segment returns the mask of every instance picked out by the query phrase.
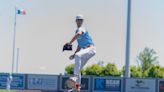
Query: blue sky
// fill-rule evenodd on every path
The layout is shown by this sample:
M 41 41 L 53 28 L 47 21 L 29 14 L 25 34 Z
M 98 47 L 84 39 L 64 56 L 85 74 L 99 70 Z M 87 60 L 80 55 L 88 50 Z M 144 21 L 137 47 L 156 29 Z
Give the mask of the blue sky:
M 69 52 L 63 53 L 61 50 L 64 43 L 69 41 L 74 34 L 76 27 L 74 20 L 77 14 L 83 14 L 85 18 L 84 25 L 89 31 L 96 45 L 97 49 L 97 55 L 88 62 L 87 66 L 102 60 L 106 63 L 111 62 L 116 64 L 119 69 L 124 65 L 125 59 L 125 48 L 126 28 L 127 0 L 0 0 L 0 66 L 0 72 L 11 72 L 12 40 L 13 25 L 14 19 L 14 7 L 16 6 L 19 8 L 25 9 L 28 13 L 24 16 L 17 16 L 17 25 L 16 44 L 16 48 L 20 48 L 19 67 L 19 72 L 24 73 L 48 73 L 53 74 L 64 73 L 64 67 L 74 62 L 67 59 L 73 53 Z M 162 40 L 164 39 L 164 26 L 163 28 L 164 22 L 164 5 L 164 0 L 132 0 L 132 15 L 131 54 L 130 59 L 131 65 L 137 65 L 136 60 L 136 56 L 146 47 L 153 48 L 157 53 L 158 58 L 160 66 L 164 66 L 164 48 L 164 44 Z M 76 47 L 76 43 L 74 43 L 74 48 Z

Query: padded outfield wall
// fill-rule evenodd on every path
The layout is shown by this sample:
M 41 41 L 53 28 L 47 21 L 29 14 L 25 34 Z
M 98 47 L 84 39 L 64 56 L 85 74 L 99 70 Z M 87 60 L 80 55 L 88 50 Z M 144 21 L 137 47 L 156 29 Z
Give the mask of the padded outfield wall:
M 138 78 L 132 78 L 114 77 L 104 77 L 86 76 L 82 76 L 81 88 L 81 92 L 164 92 L 164 79 L 154 79 L 142 78 L 144 79 Z M 34 74 L 13 74 L 13 80 L 11 83 L 11 89 L 14 90 L 19 90 L 18 92 L 31 92 L 27 90 L 33 90 L 37 91 L 41 90 L 43 92 L 63 92 L 68 90 L 68 88 L 65 83 L 66 81 L 70 76 L 60 75 L 52 75 Z M 0 73 L 0 89 L 6 89 L 7 79 L 9 75 L 8 73 Z M 25 90 L 23 91 L 19 91 L 21 90 Z

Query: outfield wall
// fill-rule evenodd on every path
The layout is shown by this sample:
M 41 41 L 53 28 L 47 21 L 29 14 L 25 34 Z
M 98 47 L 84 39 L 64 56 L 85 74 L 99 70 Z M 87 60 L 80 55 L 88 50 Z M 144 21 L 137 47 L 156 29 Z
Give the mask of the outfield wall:
M 137 78 L 131 78 L 113 77 L 102 77 L 86 76 L 82 76 L 81 88 L 81 92 L 164 92 L 164 79 L 151 79 L 143 78 L 145 79 Z M 23 92 L 30 92 L 25 90 L 34 90 L 36 91 L 38 90 L 42 90 L 42 92 L 64 92 L 68 90 L 68 88 L 65 83 L 66 81 L 70 76 L 58 75 L 51 75 L 33 74 L 13 74 L 13 80 L 11 84 L 11 89 L 16 90 L 24 90 Z M 9 75 L 10 74 L 4 73 L 0 73 L 0 89 L 6 89 L 7 79 Z

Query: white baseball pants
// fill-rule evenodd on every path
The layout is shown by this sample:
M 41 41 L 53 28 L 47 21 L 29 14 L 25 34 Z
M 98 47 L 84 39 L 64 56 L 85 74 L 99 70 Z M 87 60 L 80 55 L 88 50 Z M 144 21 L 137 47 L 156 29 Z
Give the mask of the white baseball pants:
M 74 75 L 77 76 L 78 76 L 78 78 L 76 82 L 77 84 L 81 84 L 81 71 L 80 71 L 91 57 L 93 57 L 96 53 L 96 48 L 94 47 L 88 47 L 90 48 L 82 49 L 78 52 L 75 54 L 75 60 Z

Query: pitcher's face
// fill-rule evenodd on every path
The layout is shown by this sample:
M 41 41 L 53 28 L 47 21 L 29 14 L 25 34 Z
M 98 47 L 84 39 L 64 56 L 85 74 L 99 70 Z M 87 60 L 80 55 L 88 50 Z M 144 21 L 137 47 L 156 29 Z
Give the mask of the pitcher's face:
M 76 22 L 77 26 L 80 27 L 82 26 L 83 22 L 83 20 L 81 19 L 77 19 Z

